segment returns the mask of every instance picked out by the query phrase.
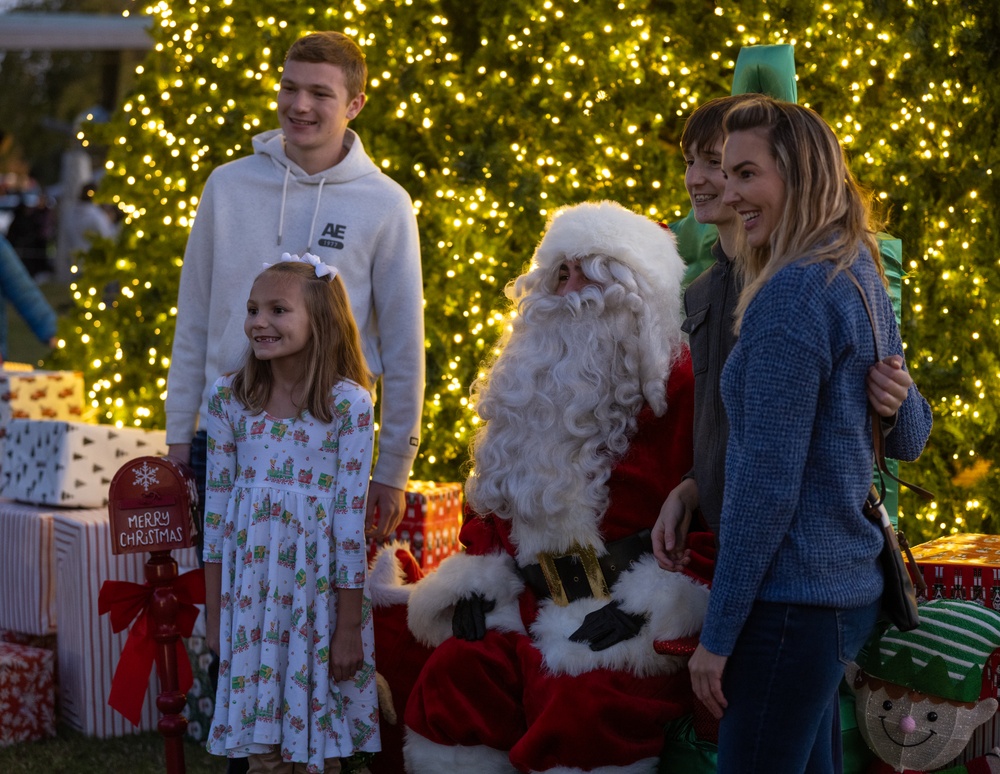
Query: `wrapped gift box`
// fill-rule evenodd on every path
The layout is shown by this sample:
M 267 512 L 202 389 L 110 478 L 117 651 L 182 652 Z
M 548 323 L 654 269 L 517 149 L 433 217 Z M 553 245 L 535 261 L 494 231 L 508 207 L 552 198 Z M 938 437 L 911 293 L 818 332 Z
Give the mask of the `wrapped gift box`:
M 0 492 L 3 487 L 5 476 L 4 450 L 8 426 L 13 418 L 24 418 L 80 421 L 84 409 L 84 383 L 82 373 L 70 371 L 33 371 L 29 368 L 25 370 L 13 364 L 8 363 L 0 366 Z
M 955 598 L 986 605 L 1000 611 L 1000 535 L 968 534 L 957 534 L 938 538 L 912 548 L 912 552 L 927 585 L 927 598 Z
M 0 500 L 0 629 L 7 629 L 26 635 L 50 635 L 56 631 L 56 566 L 54 552 L 54 525 L 51 508 L 16 503 L 8 500 Z
M 0 747 L 55 736 L 54 674 L 54 656 L 51 651 L 17 644 L 0 642 Z
M 161 456 L 167 453 L 165 432 L 72 422 L 13 419 L 9 424 L 0 484 L 0 495 L 32 504 L 89 508 L 107 505 L 110 483 L 115 473 L 126 461 L 142 456 Z
M 459 534 L 462 524 L 463 484 L 411 481 L 405 494 L 406 502 L 406 511 L 400 526 L 390 538 L 409 544 L 413 556 L 425 572 L 436 568 L 441 561 L 461 549 Z M 374 557 L 377 547 L 373 542 L 369 550 L 369 559 Z
M 113 555 L 111 551 L 111 529 L 107 509 L 66 510 L 53 511 L 57 573 L 56 577 L 59 689 L 60 716 L 71 726 L 90 736 L 105 738 L 155 729 L 159 715 L 154 704 L 158 688 L 154 669 L 151 674 L 139 726 L 135 727 L 106 704 L 112 679 L 128 634 L 127 630 L 116 634 L 112 630 L 109 616 L 98 614 L 98 595 L 103 582 L 110 579 L 144 583 L 147 554 Z M 198 565 L 195 549 L 189 548 L 171 553 L 181 567 Z
M 927 585 L 926 599 L 947 598 L 961 599 L 1000 610 L 1000 535 L 972 534 L 956 534 L 943 537 L 912 547 L 912 553 Z M 962 763 L 990 752 L 994 746 L 1000 745 L 1000 712 L 975 731 L 958 761 Z M 995 652 L 987 663 L 984 678 L 992 686 L 990 693 L 1000 699 L 1000 652 Z
M 6 367 L 0 368 L 0 424 L 3 419 L 26 418 L 77 421 L 81 418 L 84 408 L 84 382 L 82 373 L 74 371 L 16 371 Z

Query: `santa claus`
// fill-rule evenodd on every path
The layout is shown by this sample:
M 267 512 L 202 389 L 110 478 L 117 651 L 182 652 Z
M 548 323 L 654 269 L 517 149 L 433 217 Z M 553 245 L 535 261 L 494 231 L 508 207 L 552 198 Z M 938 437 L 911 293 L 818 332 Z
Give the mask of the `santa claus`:
M 434 648 L 411 694 L 405 710 L 407 770 L 415 774 L 450 772 L 655 772 L 666 722 L 691 710 L 691 691 L 683 657 L 654 652 L 653 641 L 687 638 L 698 633 L 707 604 L 713 538 L 689 538 L 694 555 L 684 574 L 658 568 L 648 535 L 666 495 L 691 467 L 693 376 L 681 329 L 680 295 L 684 267 L 667 229 L 612 202 L 575 205 L 555 213 L 527 271 L 506 289 L 516 314 L 472 394 L 480 421 L 472 446 L 474 468 L 466 485 L 467 519 L 461 535 L 466 548 L 414 586 L 409 597 L 408 624 L 419 642 Z

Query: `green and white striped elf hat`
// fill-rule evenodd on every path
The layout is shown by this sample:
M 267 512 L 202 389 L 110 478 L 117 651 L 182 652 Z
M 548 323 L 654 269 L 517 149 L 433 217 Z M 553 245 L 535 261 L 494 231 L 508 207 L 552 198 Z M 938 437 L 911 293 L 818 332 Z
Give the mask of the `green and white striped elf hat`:
M 1000 613 L 973 603 L 950 599 L 938 599 L 919 605 L 920 626 L 910 632 L 900 632 L 894 625 L 868 644 L 868 655 L 862 668 L 869 674 L 888 682 L 906 687 L 926 695 L 962 702 L 975 702 L 981 698 L 984 668 L 991 654 L 1000 647 Z

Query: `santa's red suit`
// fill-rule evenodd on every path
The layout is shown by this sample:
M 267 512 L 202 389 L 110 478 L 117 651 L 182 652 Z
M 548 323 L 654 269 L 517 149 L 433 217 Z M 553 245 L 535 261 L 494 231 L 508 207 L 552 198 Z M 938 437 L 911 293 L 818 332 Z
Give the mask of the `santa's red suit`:
M 608 582 L 611 597 L 626 612 L 644 614 L 648 620 L 637 635 L 598 652 L 570 638 L 587 616 L 610 602 L 586 595 L 560 606 L 526 582 L 517 546 L 512 543 L 510 520 L 471 514 L 461 533 L 467 552 L 451 557 L 416 586 L 409 603 L 409 625 L 419 640 L 436 647 L 419 678 L 406 707 L 408 770 L 418 774 L 432 771 L 523 772 L 618 771 L 654 771 L 663 740 L 663 724 L 691 710 L 691 689 L 683 658 L 654 653 L 653 640 L 689 637 L 699 631 L 706 606 L 714 540 L 708 533 L 689 536 L 694 557 L 688 575 L 660 570 L 651 553 L 637 552 L 627 570 Z M 597 526 L 605 548 L 651 528 L 668 493 L 691 467 L 693 378 L 687 350 L 673 366 L 667 385 L 667 412 L 658 418 L 647 404 L 641 412 L 626 455 L 614 465 L 609 482 L 609 506 Z M 458 599 L 478 592 L 497 604 L 485 617 L 489 630 L 481 641 L 467 641 L 452 636 L 452 612 Z

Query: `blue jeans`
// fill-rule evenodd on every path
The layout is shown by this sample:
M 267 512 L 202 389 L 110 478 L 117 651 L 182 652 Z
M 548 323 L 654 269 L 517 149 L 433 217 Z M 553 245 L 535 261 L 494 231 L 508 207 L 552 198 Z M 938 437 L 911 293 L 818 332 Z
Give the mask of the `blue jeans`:
M 848 610 L 765 602 L 755 603 L 724 670 L 723 692 L 728 703 L 720 727 L 717 771 L 721 774 L 833 774 L 840 751 L 835 752 L 834 732 L 838 709 L 838 689 L 846 664 L 854 659 L 874 628 L 879 608 L 878 600 L 865 607 Z

